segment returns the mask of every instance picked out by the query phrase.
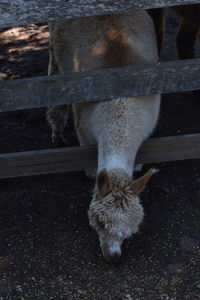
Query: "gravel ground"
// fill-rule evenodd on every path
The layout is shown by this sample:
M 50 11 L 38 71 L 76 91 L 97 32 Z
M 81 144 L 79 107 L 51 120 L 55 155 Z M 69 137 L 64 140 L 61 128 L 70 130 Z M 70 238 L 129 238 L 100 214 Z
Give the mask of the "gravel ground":
M 130 299 L 179 299 L 200 300 L 200 211 L 199 207 L 200 193 L 200 160 L 164 163 L 155 166 L 161 170 L 153 178 L 142 195 L 142 200 L 145 211 L 145 220 L 140 232 L 124 244 L 123 256 L 119 265 L 113 266 L 106 263 L 101 256 L 98 239 L 94 231 L 89 227 L 87 213 L 94 184 L 83 172 L 78 172 L 0 180 L 0 300 L 93 299 Z M 2 80 L 45 75 L 48 63 L 47 39 L 48 34 L 46 25 L 42 24 L 4 30 L 0 33 L 1 51 L 0 75 Z M 0 153 L 51 148 L 50 131 L 44 117 L 44 109 L 35 109 L 28 111 L 20 111 L 9 113 L 1 113 L 0 124 Z M 160 120 L 154 136 L 175 135 L 199 132 L 200 92 L 172 94 L 163 96 Z M 178 21 L 176 17 L 169 14 L 163 54 L 163 60 L 175 59 L 176 55 L 174 42 Z M 66 130 L 69 146 L 77 144 L 71 118 Z

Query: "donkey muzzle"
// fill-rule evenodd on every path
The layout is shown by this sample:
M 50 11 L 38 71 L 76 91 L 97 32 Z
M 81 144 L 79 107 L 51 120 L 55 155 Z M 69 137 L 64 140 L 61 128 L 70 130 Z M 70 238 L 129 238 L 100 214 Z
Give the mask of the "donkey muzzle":
M 110 244 L 112 245 L 106 244 L 105 244 L 101 247 L 102 251 L 102 253 L 106 261 L 110 263 L 116 263 L 118 262 L 120 258 L 122 253 L 121 250 L 120 243 L 118 242 L 114 242 Z

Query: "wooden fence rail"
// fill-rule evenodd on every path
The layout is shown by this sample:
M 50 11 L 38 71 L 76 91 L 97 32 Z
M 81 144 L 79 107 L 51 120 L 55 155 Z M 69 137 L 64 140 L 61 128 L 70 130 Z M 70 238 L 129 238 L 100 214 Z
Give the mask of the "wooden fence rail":
M 142 9 L 163 7 L 179 5 L 199 3 L 199 1 L 191 0 L 152 0 L 154 1 L 146 0 L 55 0 L 10 0 L 0 0 L 0 27 L 9 27 L 33 23 L 52 21 L 85 16 L 98 15 L 112 13 L 116 13 L 128 11 L 136 9 Z
M 159 93 L 163 93 L 187 91 L 200 89 L 200 59 L 191 60 L 168 62 L 155 65 L 149 65 L 107 69 L 97 71 L 70 73 L 63 75 L 56 75 L 9 81 L 0 82 L 0 111 L 10 111 L 20 109 L 48 106 L 68 103 L 94 101 L 113 99 L 120 97 L 126 97 Z
M 14 153 L 0 154 L 0 178 L 4 178 L 25 176 L 43 174 L 82 170 L 89 167 L 96 167 L 97 163 L 97 153 L 95 147 L 89 146 L 83 147 L 72 147 L 33 151 Z M 154 163 L 188 159 L 200 158 L 200 134 L 192 134 L 190 135 L 156 138 L 147 140 L 140 149 L 136 161 L 138 163 Z

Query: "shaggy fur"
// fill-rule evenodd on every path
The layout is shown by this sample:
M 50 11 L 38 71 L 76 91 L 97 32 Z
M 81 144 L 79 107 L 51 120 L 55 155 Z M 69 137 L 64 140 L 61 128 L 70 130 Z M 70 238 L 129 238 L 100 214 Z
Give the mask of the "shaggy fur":
M 144 215 L 143 208 L 140 203 L 138 195 L 140 194 L 155 170 L 152 169 L 147 172 L 148 173 L 134 182 L 123 169 L 114 169 L 110 171 L 103 170 L 98 174 L 96 182 L 95 190 L 89 212 L 88 213 L 91 225 L 99 234 L 100 244 L 103 254 L 107 261 L 115 261 L 121 256 L 121 245 L 125 238 L 129 238 L 132 234 L 137 232 L 139 224 L 142 222 Z
M 102 102 L 73 104 L 74 122 L 78 137 L 81 145 L 98 144 L 98 166 L 95 190 L 88 214 L 92 226 L 98 233 L 102 252 L 106 260 L 115 261 L 121 256 L 121 245 L 124 239 L 136 232 L 143 218 L 143 209 L 138 196 L 153 173 L 152 169 L 138 181 L 132 182 L 132 176 L 136 154 L 143 141 L 150 135 L 156 124 L 159 112 L 160 100 L 160 95 L 150 95 L 152 96 L 123 98 Z M 83 71 L 114 67 L 151 63 L 156 63 L 158 59 L 154 27 L 151 19 L 145 11 L 136 11 L 130 13 L 84 18 L 55 23 L 50 25 L 51 45 L 51 50 L 50 64 L 56 64 L 60 73 L 72 71 Z M 60 107 L 53 107 L 46 113 L 53 130 L 53 137 L 55 131 L 62 134 L 63 130 L 60 125 L 64 126 L 63 115 L 59 121 L 51 116 L 60 115 Z M 49 73 L 56 68 L 49 66 Z

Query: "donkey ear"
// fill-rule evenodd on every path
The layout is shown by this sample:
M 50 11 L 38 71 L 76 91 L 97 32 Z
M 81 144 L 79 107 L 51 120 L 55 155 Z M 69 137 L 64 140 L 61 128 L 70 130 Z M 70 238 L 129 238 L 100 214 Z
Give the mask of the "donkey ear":
M 135 194 L 135 195 L 139 195 L 142 192 L 146 185 L 149 180 L 154 173 L 158 172 L 158 170 L 156 169 L 151 168 L 151 169 L 147 171 L 147 173 L 138 179 L 132 182 L 132 188 Z
M 106 170 L 102 170 L 101 172 L 100 170 L 100 174 L 99 172 L 96 179 L 95 191 L 97 195 L 98 195 L 100 199 L 101 198 L 105 197 L 106 194 L 110 191 L 111 187 L 110 179 L 109 178 L 108 174 Z

